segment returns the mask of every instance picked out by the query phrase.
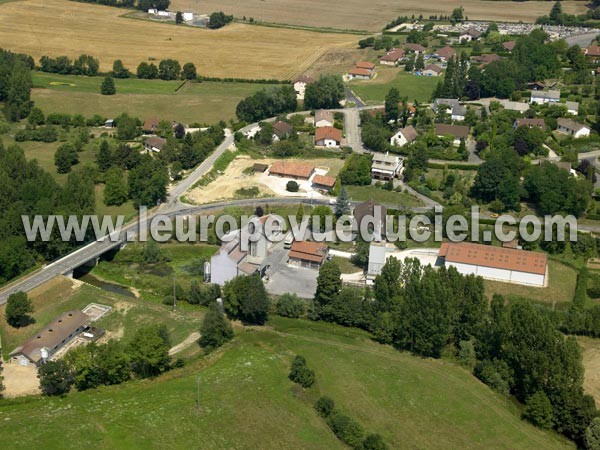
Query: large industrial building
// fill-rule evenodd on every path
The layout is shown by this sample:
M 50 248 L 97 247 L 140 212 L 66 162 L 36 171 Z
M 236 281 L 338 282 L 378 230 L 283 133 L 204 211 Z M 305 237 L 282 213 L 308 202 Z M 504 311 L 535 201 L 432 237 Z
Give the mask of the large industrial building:
M 486 279 L 541 287 L 546 286 L 548 280 L 547 257 L 544 253 L 463 242 L 459 243 L 443 243 L 438 254 L 442 263 L 449 267 L 455 267 L 461 274 L 474 274 Z

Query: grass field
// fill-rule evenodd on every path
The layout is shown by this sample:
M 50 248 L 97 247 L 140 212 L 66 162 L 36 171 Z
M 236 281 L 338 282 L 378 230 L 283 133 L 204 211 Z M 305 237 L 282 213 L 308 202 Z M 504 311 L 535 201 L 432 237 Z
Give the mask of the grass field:
M 365 81 L 351 81 L 350 86 L 355 93 L 364 101 L 368 103 L 382 103 L 385 99 L 385 97 L 390 88 L 394 87 L 399 90 L 401 97 L 407 97 L 409 102 L 416 100 L 422 102 L 428 102 L 437 84 L 443 78 L 439 77 L 428 77 L 416 76 L 399 70 L 399 69 L 380 68 L 376 69 L 381 72 L 376 79 Z M 391 72 L 395 75 L 390 76 Z
M 231 83 L 215 82 L 187 83 L 176 92 L 182 81 L 147 80 L 131 79 L 115 80 L 117 95 L 107 96 L 99 94 L 102 77 L 72 76 L 33 72 L 34 87 L 32 97 L 36 105 L 46 112 L 80 113 L 87 117 L 97 114 L 107 117 L 114 117 L 124 112 L 142 119 L 149 117 L 157 117 L 189 123 L 213 123 L 223 120 L 227 121 L 235 117 L 235 108 L 240 100 L 269 85 L 253 83 Z
M 545 288 L 525 286 L 488 280 L 484 280 L 486 294 L 490 297 L 494 294 L 500 294 L 504 296 L 520 296 L 537 301 L 554 304 L 571 302 L 574 296 L 577 275 L 576 271 L 572 268 L 557 261 L 549 258 L 548 260 L 549 274 L 549 286 Z
M 345 186 L 346 190 L 350 198 L 354 201 L 365 201 L 370 199 L 390 205 L 396 205 L 399 207 L 423 206 L 420 200 L 408 194 L 390 191 L 374 186 Z
M 122 9 L 62 0 L 24 0 L 5 4 L 0 9 L 0 40 L 3 48 L 30 54 L 37 60 L 43 55 L 76 57 L 83 53 L 92 55 L 100 59 L 101 70 L 111 70 L 114 59 L 121 59 L 127 67 L 134 70 L 140 62 L 153 59 L 174 58 L 183 63 L 194 62 L 200 75 L 220 77 L 263 78 L 290 79 L 305 70 L 330 47 L 355 45 L 357 35 L 329 34 L 237 24 L 232 24 L 217 31 L 190 27 L 182 27 L 120 17 L 127 12 Z
M 35 323 L 23 328 L 15 329 L 6 324 L 4 314 L 5 306 L 0 307 L 0 332 L 2 339 L 2 351 L 5 357 L 15 348 L 46 325 L 63 312 L 74 309 L 81 309 L 92 302 L 103 304 L 113 307 L 113 311 L 96 323 L 106 330 L 109 337 L 129 339 L 139 326 L 154 323 L 164 323 L 168 328 L 174 344 L 181 342 L 192 332 L 199 329 L 204 312 L 200 308 L 188 307 L 174 311 L 167 306 L 141 299 L 110 293 L 90 285 L 62 277 L 58 277 L 34 290 L 29 295 L 34 306 L 34 315 Z
M 391 448 L 440 449 L 453 448 L 474 449 L 504 448 L 519 449 L 542 448 L 547 449 L 574 448 L 561 438 L 533 427 L 520 419 L 515 407 L 482 384 L 463 369 L 449 362 L 416 358 L 373 342 L 362 332 L 325 324 L 273 318 L 268 329 L 238 330 L 236 339 L 223 350 L 157 379 L 71 394 L 64 398 L 7 400 L 0 410 L 0 431 L 3 437 L 3 448 L 37 448 L 42 441 L 46 449 L 92 448 L 102 449 L 183 448 L 345 449 L 311 407 L 318 393 L 331 396 L 342 411 L 355 419 L 369 432 L 380 433 Z M 316 373 L 317 385 L 307 391 L 298 390 L 287 378 L 290 362 L 294 354 L 302 354 Z M 198 375 L 201 381 L 201 411 L 195 409 Z
M 250 0 L 243 2 L 235 0 L 173 0 L 170 7 L 174 10 L 193 10 L 197 12 L 206 13 L 222 10 L 237 17 L 247 16 L 262 21 L 330 28 L 378 31 L 396 17 L 422 14 L 426 17 L 443 14 L 449 15 L 453 9 L 460 4 L 464 7 L 466 16 L 472 19 L 485 19 L 534 22 L 537 17 L 548 13 L 552 5 L 544 1 L 513 2 L 507 1 L 464 0 L 459 3 L 452 0 L 431 0 L 427 1 L 407 0 L 400 2 L 389 0 L 375 0 L 366 6 L 362 0 L 345 0 L 342 7 L 338 2 L 324 2 L 317 0 L 300 0 L 292 3 L 287 0 Z M 563 11 L 571 13 L 584 13 L 586 1 L 563 1 Z

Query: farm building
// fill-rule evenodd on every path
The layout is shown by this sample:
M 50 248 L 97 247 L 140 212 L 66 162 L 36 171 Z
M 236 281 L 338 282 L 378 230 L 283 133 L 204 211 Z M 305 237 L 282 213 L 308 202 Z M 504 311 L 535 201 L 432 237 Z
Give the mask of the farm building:
M 414 141 L 418 136 L 417 132 L 413 126 L 410 125 L 397 131 L 390 139 L 390 144 L 396 146 L 401 147 L 405 145 Z
M 513 128 L 516 129 L 522 126 L 524 126 L 531 129 L 536 127 L 545 130 L 546 128 L 544 119 L 540 118 L 523 118 L 521 119 L 516 119 L 513 125 Z
M 323 147 L 339 147 L 342 142 L 342 132 L 338 129 L 334 127 L 329 126 L 326 126 L 315 129 L 315 145 Z
M 423 70 L 422 72 L 421 72 L 423 76 L 439 76 L 442 74 L 443 70 L 440 66 L 433 64 L 428 64 Z
M 458 243 L 445 243 L 440 247 L 439 256 L 446 267 L 455 267 L 459 273 L 479 275 L 485 279 L 543 287 L 547 282 L 547 256 L 543 253 L 464 242 Z
M 312 184 L 314 188 L 329 191 L 333 189 L 336 183 L 336 178 L 329 176 L 316 174 L 312 180 Z
M 90 317 L 78 310 L 72 310 L 64 313 L 20 346 L 13 350 L 10 354 L 11 360 L 20 365 L 25 366 L 32 364 L 39 365 L 45 359 L 51 357 L 89 326 Z
M 315 167 L 313 163 L 294 162 L 287 160 L 281 160 L 273 163 L 269 169 L 269 175 L 295 179 L 303 179 L 308 180 L 314 172 Z
M 544 104 L 547 103 L 554 103 L 559 102 L 560 98 L 560 90 L 550 90 L 548 91 L 532 91 L 531 94 L 530 103 Z
M 221 286 L 237 276 L 250 275 L 257 273 L 261 273 L 265 268 L 265 260 L 269 255 L 274 244 L 283 230 L 277 228 L 269 230 L 270 234 L 268 237 L 266 233 L 267 228 L 263 228 L 258 238 L 250 238 L 250 227 L 256 225 L 249 223 L 241 230 L 235 230 L 223 238 L 221 247 L 218 252 L 211 257 L 210 266 L 210 281 Z M 269 216 L 268 214 L 259 218 L 261 224 L 265 223 Z
M 315 81 L 313 78 L 306 75 L 301 75 L 292 81 L 293 86 L 296 93 L 296 98 L 299 100 L 303 100 L 304 98 L 306 87 L 309 84 Z
M 403 171 L 403 160 L 402 156 L 378 153 L 373 155 L 371 174 L 372 178 L 374 179 L 386 181 L 394 178 Z
M 315 112 L 314 125 L 316 128 L 329 126 L 331 128 L 334 124 L 334 116 L 333 112 L 325 110 L 319 110 Z
M 151 136 L 144 140 L 144 149 L 148 152 L 158 152 L 162 151 L 167 141 L 163 138 L 155 136 Z
M 585 137 L 590 135 L 590 128 L 580 123 L 576 122 L 571 119 L 559 118 L 557 121 L 557 131 L 561 133 L 573 136 L 575 138 Z
M 293 241 L 288 257 L 288 263 L 292 265 L 314 269 L 319 269 L 326 259 L 328 255 L 328 247 L 323 243 L 304 241 Z
M 403 58 L 405 52 L 401 49 L 392 49 L 380 58 L 380 64 L 385 65 L 389 65 L 393 66 L 397 65 L 399 61 Z

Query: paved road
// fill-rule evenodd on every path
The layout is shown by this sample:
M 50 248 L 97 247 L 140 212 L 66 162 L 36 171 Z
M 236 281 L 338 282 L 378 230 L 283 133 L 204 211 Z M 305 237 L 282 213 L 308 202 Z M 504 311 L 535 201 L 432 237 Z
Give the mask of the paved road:
M 353 108 L 344 111 L 345 115 L 345 127 L 347 143 L 347 146 L 351 147 L 353 151 L 359 153 L 363 153 L 367 152 L 362 142 L 360 126 L 360 110 Z
M 583 48 L 589 46 L 599 33 L 597 32 L 593 32 L 574 36 L 567 37 L 566 40 L 569 46 L 578 45 Z
M 360 108 L 365 106 L 365 103 L 360 100 L 360 98 L 352 91 L 350 87 L 346 86 L 345 87 L 345 91 L 347 102 L 353 102 L 356 106 L 356 107 Z

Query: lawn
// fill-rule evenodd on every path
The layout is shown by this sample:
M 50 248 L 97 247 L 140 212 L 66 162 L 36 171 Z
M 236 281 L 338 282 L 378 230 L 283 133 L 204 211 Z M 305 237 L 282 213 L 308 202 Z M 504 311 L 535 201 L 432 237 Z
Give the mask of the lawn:
M 525 286 L 521 285 L 494 281 L 484 280 L 486 294 L 490 297 L 494 294 L 499 294 L 505 296 L 519 296 L 541 302 L 556 304 L 561 303 L 567 303 L 572 301 L 575 290 L 577 275 L 576 271 L 572 268 L 557 261 L 549 258 L 548 260 L 549 274 L 549 286 L 544 288 L 540 287 Z
M 520 419 L 518 409 L 451 362 L 417 358 L 371 341 L 363 332 L 320 323 L 273 318 L 268 328 L 237 331 L 237 338 L 224 349 L 159 378 L 70 394 L 64 398 L 35 398 L 5 401 L 0 411 L 0 432 L 6 449 L 43 447 L 47 449 L 92 448 L 103 449 L 182 448 L 340 449 L 347 448 L 338 441 L 312 407 L 315 397 L 323 394 L 332 397 L 341 410 L 359 422 L 368 432 L 380 433 L 390 448 L 444 449 L 449 448 L 478 449 L 501 448 L 521 449 L 540 448 L 574 448 L 560 437 L 533 427 Z M 316 373 L 317 384 L 308 391 L 301 391 L 288 380 L 289 365 L 295 353 L 303 355 Z M 195 409 L 198 381 L 200 385 L 200 411 Z
M 370 186 L 345 186 L 347 192 L 350 198 L 354 201 L 364 201 L 372 199 L 372 200 L 392 206 L 394 205 L 398 208 L 405 207 L 414 207 L 423 206 L 420 200 L 408 194 L 393 191 L 389 191 L 372 185 Z
M 118 8 L 61 0 L 25 0 L 4 4 L 0 10 L 0 40 L 3 48 L 32 55 L 37 60 L 44 55 L 54 56 L 65 55 L 73 58 L 85 53 L 99 58 L 102 71 L 110 71 L 114 60 L 119 59 L 132 71 L 143 61 L 159 61 L 165 58 L 173 58 L 182 63 L 191 62 L 195 64 L 199 74 L 214 77 L 238 77 L 252 79 L 290 79 L 306 70 L 329 48 L 355 46 L 357 35 L 337 34 L 326 34 L 307 31 L 264 27 L 234 23 L 218 30 L 201 29 L 196 27 L 167 25 L 155 22 L 122 17 L 129 11 Z
M 386 94 L 394 86 L 400 93 L 400 97 L 407 97 L 409 102 L 416 100 L 420 102 L 426 102 L 430 101 L 433 92 L 438 82 L 444 78 L 438 77 L 430 77 L 418 76 L 395 69 L 398 74 L 392 77 L 382 75 L 381 80 L 375 79 L 367 81 L 352 81 L 350 85 L 352 89 L 364 102 L 380 104 L 384 102 Z M 380 69 L 375 70 L 387 70 L 384 68 Z
M 331 259 L 338 264 L 342 274 L 350 274 L 363 271 L 364 270 L 352 263 L 350 259 L 342 257 L 335 256 Z
M 106 330 L 109 337 L 129 339 L 139 326 L 154 323 L 162 323 L 166 325 L 170 333 L 173 344 L 181 342 L 193 331 L 197 331 L 200 326 L 203 313 L 201 308 L 187 306 L 184 311 L 180 308 L 175 311 L 165 305 L 149 302 L 142 299 L 110 293 L 90 285 L 62 277 L 58 277 L 33 290 L 29 294 L 34 307 L 33 315 L 35 323 L 23 328 L 16 329 L 6 325 L 4 312 L 5 306 L 0 307 L 0 332 L 2 339 L 2 351 L 5 357 L 17 346 L 33 335 L 63 312 L 75 309 L 81 309 L 92 302 L 103 304 L 113 307 L 113 311 L 96 323 Z
M 88 117 L 98 114 L 110 118 L 126 112 L 143 120 L 148 117 L 157 117 L 167 120 L 176 120 L 185 123 L 214 123 L 222 120 L 227 121 L 235 117 L 235 109 L 240 100 L 270 85 L 254 83 L 189 82 L 176 91 L 183 81 L 144 80 L 134 79 L 115 80 L 117 95 L 105 96 L 99 93 L 102 77 L 71 76 L 33 72 L 34 86 L 32 97 L 36 105 L 46 113 L 61 112 L 73 114 L 78 113 Z

